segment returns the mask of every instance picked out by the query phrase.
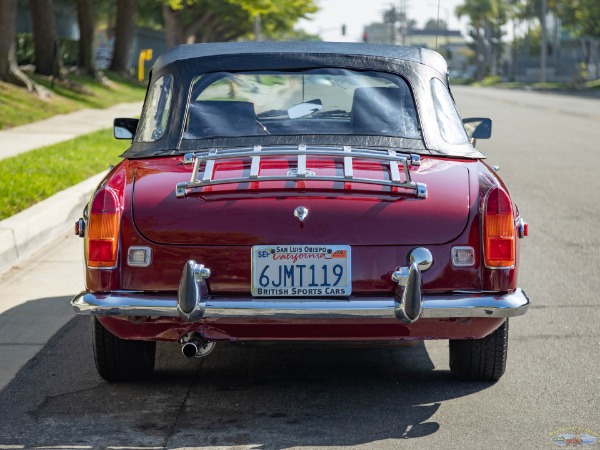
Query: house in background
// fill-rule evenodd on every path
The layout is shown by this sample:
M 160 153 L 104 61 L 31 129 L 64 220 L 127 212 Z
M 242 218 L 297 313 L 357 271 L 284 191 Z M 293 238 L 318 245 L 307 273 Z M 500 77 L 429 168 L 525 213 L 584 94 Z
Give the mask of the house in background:
M 76 10 L 72 1 L 64 0 L 53 0 L 55 17 L 58 34 L 60 38 L 75 40 L 79 40 L 79 30 Z M 17 34 L 28 34 L 32 33 L 32 27 L 29 9 L 29 2 L 26 0 L 17 0 Z
M 433 29 L 409 29 L 404 33 L 400 33 L 398 29 L 391 24 L 381 22 L 368 25 L 364 27 L 363 41 L 371 43 L 396 44 L 432 49 L 437 51 L 445 57 L 447 61 L 451 72 L 462 75 L 468 70 L 468 59 L 472 52 L 468 46 L 465 39 L 459 30 Z
M 407 31 L 405 38 L 405 45 L 420 47 L 436 50 L 446 58 L 449 67 L 450 73 L 457 77 L 468 77 L 469 65 L 469 56 L 473 54 L 460 30 L 434 29 L 412 29 Z

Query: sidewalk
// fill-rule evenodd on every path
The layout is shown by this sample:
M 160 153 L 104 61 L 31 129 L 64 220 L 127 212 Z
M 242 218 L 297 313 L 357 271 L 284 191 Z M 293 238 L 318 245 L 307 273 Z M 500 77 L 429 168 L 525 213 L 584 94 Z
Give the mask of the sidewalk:
M 0 160 L 41 147 L 72 139 L 78 136 L 103 129 L 112 127 L 114 117 L 137 117 L 141 114 L 142 102 L 118 104 L 106 109 L 84 109 L 67 114 L 59 115 L 47 119 L 22 126 L 9 129 L 5 131 L 0 131 Z
M 0 391 L 8 384 L 23 365 L 41 349 L 49 338 L 74 316 L 69 301 L 84 285 L 81 248 L 82 240 L 73 235 L 74 224 L 91 194 L 106 172 L 103 172 L 77 185 L 62 191 L 47 199 L 11 217 L 0 222 Z M 142 102 L 116 105 L 108 109 L 82 110 L 0 132 L 0 160 L 43 146 L 65 141 L 100 129 L 112 127 L 114 117 L 135 117 L 140 115 Z
M 0 275 L 27 258 L 34 252 L 74 227 L 74 223 L 81 215 L 81 211 L 104 174 L 100 174 L 77 185 L 60 192 L 28 209 L 0 222 Z M 111 128 L 114 117 L 135 117 L 140 115 L 143 102 L 118 104 L 110 108 L 94 110 L 86 109 L 63 115 L 0 132 L 0 160 L 12 156 L 43 146 L 68 140 L 104 128 Z
M 74 295 L 84 288 L 84 279 L 82 249 L 83 241 L 71 232 L 61 235 L 51 243 L 35 252 L 21 267 L 0 275 L 0 391 L 11 381 L 21 368 L 43 348 L 48 340 L 68 322 L 76 316 L 69 302 Z M 91 342 L 85 342 L 81 345 L 91 345 Z

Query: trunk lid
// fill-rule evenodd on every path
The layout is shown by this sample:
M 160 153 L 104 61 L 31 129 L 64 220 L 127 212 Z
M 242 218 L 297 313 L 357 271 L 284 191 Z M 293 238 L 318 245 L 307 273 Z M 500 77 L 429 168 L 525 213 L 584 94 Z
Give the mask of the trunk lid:
M 190 181 L 191 165 L 182 165 L 182 157 L 139 160 L 134 162 L 135 175 L 132 210 L 135 226 L 142 235 L 155 243 L 188 246 L 284 244 L 395 245 L 441 244 L 452 241 L 463 232 L 469 217 L 470 194 L 468 165 L 464 162 L 425 157 L 420 167 L 410 167 L 412 181 L 427 184 L 428 198 L 418 198 L 412 193 L 391 193 L 389 187 L 346 182 L 303 181 L 230 183 L 197 189 L 187 198 L 176 198 L 175 187 L 178 182 Z M 229 160 L 217 164 L 215 176 L 240 177 L 249 174 L 250 163 L 240 160 Z M 354 175 L 384 178 L 388 176 L 386 168 L 382 163 L 368 161 L 354 164 Z M 309 170 L 321 174 L 343 172 L 343 164 L 332 158 L 306 162 Z M 289 171 L 295 164 L 288 159 L 282 158 L 261 163 L 261 173 Z M 301 206 L 308 210 L 308 215 L 302 223 L 294 215 L 295 209 Z

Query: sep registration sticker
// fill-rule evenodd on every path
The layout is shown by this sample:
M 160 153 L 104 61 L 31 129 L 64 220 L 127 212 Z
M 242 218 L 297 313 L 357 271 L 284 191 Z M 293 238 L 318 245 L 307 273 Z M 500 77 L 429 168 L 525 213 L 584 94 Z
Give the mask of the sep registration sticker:
M 340 245 L 261 245 L 252 247 L 252 295 L 259 297 L 330 297 L 349 296 L 351 292 L 351 251 L 350 246 Z

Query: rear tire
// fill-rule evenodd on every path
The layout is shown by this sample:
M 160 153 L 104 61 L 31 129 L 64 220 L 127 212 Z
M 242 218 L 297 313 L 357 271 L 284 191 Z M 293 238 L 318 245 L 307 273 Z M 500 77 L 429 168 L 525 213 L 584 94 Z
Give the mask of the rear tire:
M 506 365 L 508 344 L 508 318 L 499 328 L 489 335 L 481 339 L 461 340 L 450 340 L 449 344 L 450 356 L 450 370 L 453 375 L 464 380 L 475 381 L 497 381 L 504 374 Z
M 114 335 L 103 326 L 97 318 L 92 317 L 92 332 L 95 364 L 99 375 L 107 381 L 130 381 L 139 380 L 149 376 L 154 368 L 156 343 L 151 341 L 124 340 Z

